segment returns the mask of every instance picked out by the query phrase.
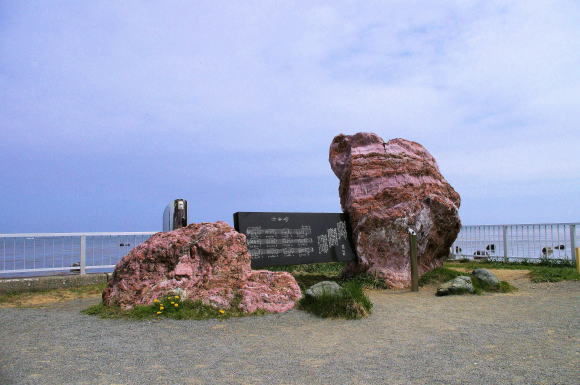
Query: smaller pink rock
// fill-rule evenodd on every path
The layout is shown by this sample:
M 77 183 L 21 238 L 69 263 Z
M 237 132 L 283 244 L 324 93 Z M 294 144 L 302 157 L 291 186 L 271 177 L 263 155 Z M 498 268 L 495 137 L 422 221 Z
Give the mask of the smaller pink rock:
M 259 310 L 277 313 L 292 309 L 301 295 L 300 289 L 293 276 L 287 272 L 252 271 L 250 266 L 251 258 L 248 252 L 245 236 L 237 232 L 225 222 L 193 224 L 170 232 L 154 234 L 150 239 L 135 248 L 118 263 L 112 277 L 103 293 L 104 304 L 120 306 L 125 309 L 138 305 L 152 304 L 153 300 L 173 292 L 179 289 L 188 299 L 201 301 L 206 304 L 222 308 L 237 306 L 242 310 L 249 313 Z

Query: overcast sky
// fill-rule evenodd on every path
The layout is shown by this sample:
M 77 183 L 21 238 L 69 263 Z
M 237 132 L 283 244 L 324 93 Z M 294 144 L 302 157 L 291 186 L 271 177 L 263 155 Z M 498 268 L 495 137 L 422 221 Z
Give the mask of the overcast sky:
M 231 223 L 234 211 L 339 211 L 338 182 L 328 163 L 328 147 L 338 133 L 374 132 L 386 139 L 401 137 L 420 142 L 435 156 L 442 172 L 462 197 L 461 217 L 464 224 L 580 222 L 580 7 L 578 1 L 304 1 L 300 2 L 136 1 L 0 1 L 0 232 L 160 231 L 163 207 L 174 198 L 187 198 L 192 222 L 225 220 Z

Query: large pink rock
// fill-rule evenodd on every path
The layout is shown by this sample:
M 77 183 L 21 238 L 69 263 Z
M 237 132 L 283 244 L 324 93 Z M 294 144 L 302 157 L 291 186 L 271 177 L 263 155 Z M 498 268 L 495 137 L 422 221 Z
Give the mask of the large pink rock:
M 330 147 L 329 161 L 334 172 L 340 180 L 339 192 L 343 210 L 349 214 L 358 260 L 347 267 L 347 274 L 368 272 L 384 279 L 390 287 L 403 288 L 411 285 L 408 233 L 407 229 L 411 227 L 417 231 L 419 271 L 421 275 L 441 265 L 460 229 L 459 211 L 460 197 L 441 174 L 435 160 L 427 150 L 418 143 L 399 138 L 385 142 L 374 133 L 359 133 L 351 136 L 339 135 L 335 137 Z
M 136 305 L 152 304 L 153 300 L 167 294 L 178 291 L 185 297 L 194 300 L 200 300 L 206 304 L 222 308 L 237 306 L 245 312 L 251 313 L 261 309 L 270 312 L 284 312 L 294 307 L 295 303 L 301 296 L 301 291 L 293 276 L 287 272 L 255 271 L 250 268 L 251 257 L 247 249 L 245 235 L 237 232 L 226 222 L 194 224 L 169 232 L 155 234 L 145 242 L 135 248 L 118 263 L 112 277 L 103 293 L 104 304 L 120 306 L 126 310 Z

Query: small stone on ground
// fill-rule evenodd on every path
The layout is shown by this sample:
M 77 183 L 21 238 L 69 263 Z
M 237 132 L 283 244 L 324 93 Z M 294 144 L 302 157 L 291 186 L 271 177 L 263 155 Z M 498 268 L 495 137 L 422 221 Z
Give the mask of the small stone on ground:
M 473 293 L 474 289 L 472 282 L 471 277 L 467 276 L 459 276 L 447 282 L 446 282 L 439 287 L 436 294 L 439 296 L 458 294 Z
M 309 288 L 305 293 L 306 296 L 319 297 L 324 294 L 338 294 L 343 291 L 342 287 L 337 283 L 333 281 L 323 281 L 317 283 Z
M 472 275 L 474 276 L 486 284 L 491 287 L 498 287 L 500 284 L 500 280 L 490 271 L 487 269 L 479 268 L 474 270 L 473 269 Z

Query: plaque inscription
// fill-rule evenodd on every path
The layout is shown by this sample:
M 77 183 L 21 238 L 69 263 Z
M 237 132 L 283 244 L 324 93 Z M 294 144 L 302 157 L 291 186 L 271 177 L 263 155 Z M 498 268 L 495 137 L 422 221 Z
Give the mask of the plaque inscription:
M 269 266 L 343 261 L 350 261 L 356 259 L 349 237 L 347 217 L 341 213 L 297 213 L 275 212 L 236 212 L 234 216 L 234 225 L 236 230 L 246 235 L 249 253 L 252 257 L 252 267 L 257 268 Z

